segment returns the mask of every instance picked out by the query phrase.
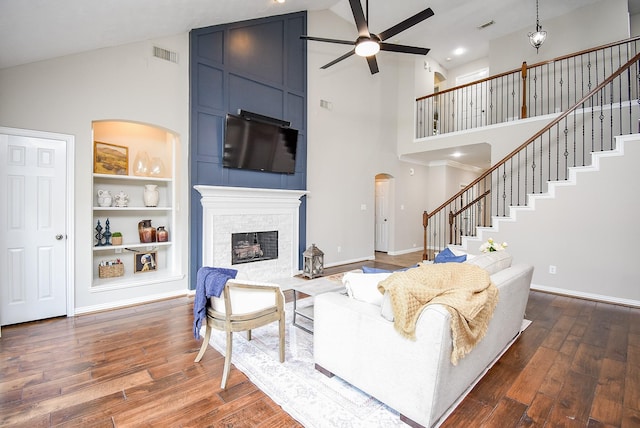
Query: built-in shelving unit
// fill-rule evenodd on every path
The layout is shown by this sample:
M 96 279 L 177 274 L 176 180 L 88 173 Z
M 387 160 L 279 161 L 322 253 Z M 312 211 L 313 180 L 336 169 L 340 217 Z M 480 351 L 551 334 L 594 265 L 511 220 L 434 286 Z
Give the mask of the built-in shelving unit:
M 163 129 L 143 124 L 121 121 L 97 121 L 93 123 L 93 141 L 101 143 L 100 147 L 109 149 L 113 146 L 122 153 L 126 153 L 126 168 L 122 165 L 118 168 L 119 174 L 96 173 L 100 168 L 95 166 L 96 158 L 96 146 L 94 142 L 94 172 L 92 176 L 93 205 L 92 214 L 94 230 L 92 234 L 93 272 L 92 291 L 101 291 L 146 285 L 179 279 L 182 275 L 177 262 L 176 237 L 172 232 L 176 230 L 176 190 L 174 178 L 175 164 L 175 138 L 173 134 Z M 144 220 L 151 220 L 151 225 L 155 228 L 162 226 L 170 232 L 168 242 L 141 243 L 138 231 L 138 223 Z M 96 232 L 95 227 L 99 221 L 104 230 L 108 219 L 111 233 L 120 232 L 124 241 L 119 245 L 97 245 Z M 98 267 L 102 261 L 111 261 L 120 259 L 124 266 L 124 275 L 101 279 Z M 163 167 L 152 175 L 139 169 L 136 160 L 143 151 L 151 159 L 160 160 Z M 145 186 L 150 184 L 157 186 L 159 197 L 158 205 L 154 207 L 145 206 L 143 195 Z M 150 254 L 153 258 L 150 271 L 136 271 L 135 254 L 139 257 L 144 254 Z M 101 206 L 98 201 L 98 190 L 109 191 L 113 198 L 112 204 L 108 206 Z M 127 206 L 117 206 L 115 196 L 122 192 L 128 196 Z

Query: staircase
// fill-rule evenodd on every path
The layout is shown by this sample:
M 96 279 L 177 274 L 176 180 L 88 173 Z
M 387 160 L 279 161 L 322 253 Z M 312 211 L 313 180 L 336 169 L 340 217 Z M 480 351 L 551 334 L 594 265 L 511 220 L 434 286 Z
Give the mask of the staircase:
M 639 109 L 638 98 L 640 54 L 636 54 L 564 112 L 469 185 L 432 212 L 423 214 L 424 238 L 424 259 L 430 258 L 446 246 L 459 246 L 471 253 L 477 253 L 479 245 L 490 237 L 499 242 L 509 242 L 509 252 L 517 259 L 524 260 L 536 266 L 532 288 L 558 293 L 640 307 L 640 274 L 634 268 L 632 236 L 640 237 L 632 217 L 640 207 L 634 186 L 639 183 L 640 135 L 634 133 L 638 131 Z M 592 178 L 601 176 L 603 169 L 618 175 L 599 180 Z M 621 156 L 626 146 L 633 156 Z M 599 170 L 599 175 L 585 173 Z

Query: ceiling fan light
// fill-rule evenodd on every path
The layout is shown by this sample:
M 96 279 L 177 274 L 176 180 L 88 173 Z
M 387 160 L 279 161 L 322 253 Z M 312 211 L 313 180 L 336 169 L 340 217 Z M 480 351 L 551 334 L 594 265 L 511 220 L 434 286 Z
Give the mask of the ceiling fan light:
M 372 40 L 364 40 L 357 43 L 355 49 L 355 53 L 360 56 L 364 57 L 368 57 L 374 55 L 378 53 L 380 49 L 380 44 Z

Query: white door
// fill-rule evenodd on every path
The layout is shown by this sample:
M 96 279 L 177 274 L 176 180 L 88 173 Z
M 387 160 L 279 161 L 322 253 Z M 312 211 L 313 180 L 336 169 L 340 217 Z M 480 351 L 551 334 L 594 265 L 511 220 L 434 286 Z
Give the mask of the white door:
M 12 134 L 6 128 L 0 130 L 0 234 L 0 326 L 63 315 L 67 314 L 67 235 L 66 226 L 67 195 L 66 184 L 67 166 L 66 141 L 29 136 L 29 131 Z
M 375 251 L 388 252 L 389 220 L 389 180 L 376 180 L 375 185 Z

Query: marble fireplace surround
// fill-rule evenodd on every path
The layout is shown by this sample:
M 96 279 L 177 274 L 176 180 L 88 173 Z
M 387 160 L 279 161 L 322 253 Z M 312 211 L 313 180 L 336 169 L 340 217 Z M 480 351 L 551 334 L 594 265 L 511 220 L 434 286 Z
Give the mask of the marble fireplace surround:
M 300 272 L 298 268 L 299 250 L 299 209 L 301 198 L 309 192 L 304 190 L 293 190 L 197 185 L 193 188 L 201 194 L 201 203 L 203 210 L 203 219 L 202 260 L 203 266 L 229 267 L 247 275 L 250 279 L 258 281 L 268 281 L 277 278 L 292 277 Z M 232 265 L 232 245 L 231 234 L 236 233 L 271 231 L 278 230 L 278 259 Z

